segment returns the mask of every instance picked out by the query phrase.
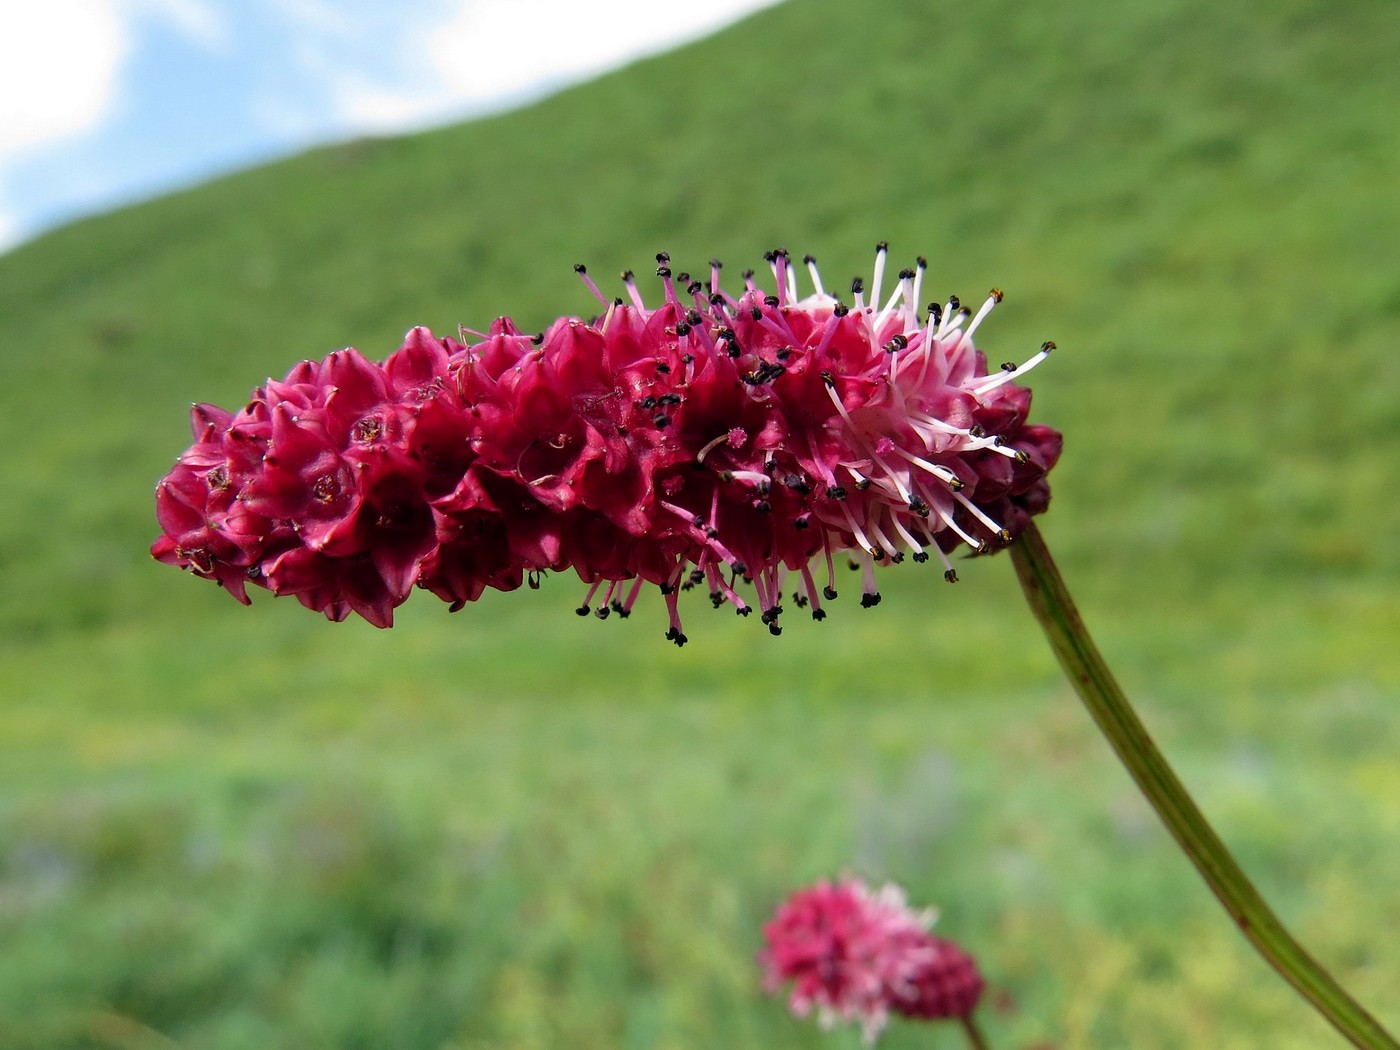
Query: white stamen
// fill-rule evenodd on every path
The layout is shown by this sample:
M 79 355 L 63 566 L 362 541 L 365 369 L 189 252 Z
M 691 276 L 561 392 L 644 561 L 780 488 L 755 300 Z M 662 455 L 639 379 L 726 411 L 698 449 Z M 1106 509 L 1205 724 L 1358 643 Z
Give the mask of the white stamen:
M 926 451 L 933 452 L 937 433 L 937 431 L 914 420 L 909 417 L 908 421 L 910 428 L 917 434 L 924 444 Z
M 825 384 L 830 398 L 848 427 L 854 432 L 857 430 L 847 410 L 836 392 L 834 383 L 829 384 Z
M 905 527 L 900 520 L 900 515 L 896 513 L 892 513 L 890 517 L 894 528 L 906 545 L 906 546 L 917 553 L 923 553 L 923 547 Z
M 897 544 L 893 543 L 883 532 L 880 528 L 877 519 L 871 519 L 867 524 L 872 535 L 876 538 L 880 545 L 879 549 L 889 555 L 894 554 L 898 548 Z
M 916 411 L 911 410 L 908 418 L 942 432 L 972 438 L 971 430 L 955 426 L 935 417 Z
M 848 507 L 843 501 L 839 506 L 862 553 L 868 557 L 868 553 L 872 546 L 869 540 L 856 522 Z
M 871 289 L 871 303 L 873 307 L 879 304 L 882 281 L 888 253 L 888 245 L 882 241 L 877 247 Z
M 975 447 L 984 448 L 989 447 L 992 451 L 1019 462 L 1027 462 L 1027 454 L 1013 446 L 1006 445 L 998 436 L 990 439 L 981 439 Z
M 917 388 L 922 388 L 925 381 L 929 364 L 938 347 L 938 342 L 933 312 L 930 311 L 919 350 L 923 356 L 916 385 Z
M 617 304 L 615 301 L 609 301 L 600 329 L 600 334 L 606 337 L 608 328 L 615 315 Z
M 918 257 L 917 262 L 912 294 L 909 300 L 909 305 L 912 317 L 917 318 L 921 296 L 922 285 L 928 262 L 922 257 Z
M 901 498 L 907 505 L 910 501 L 910 493 L 895 472 L 872 450 L 871 456 L 875 464 L 885 471 L 890 481 L 894 484 Z
M 942 318 L 937 333 L 938 338 L 942 339 L 959 327 L 964 316 L 961 304 L 955 307 L 952 296 L 945 305 Z
M 805 261 L 813 286 L 818 296 L 826 297 L 826 293 L 817 268 L 816 259 L 809 255 L 805 257 Z
M 873 323 L 873 330 L 878 331 L 900 300 L 904 292 L 903 287 L 896 287 L 883 307 L 877 314 Z M 879 304 L 878 288 L 872 290 L 871 300 L 872 306 Z
M 930 462 L 896 446 L 895 451 L 901 456 L 910 462 L 938 478 L 954 490 L 960 489 L 964 484 L 954 472 L 947 468 Z
M 917 301 L 915 297 L 913 276 L 901 276 L 900 286 L 903 297 L 903 304 L 900 312 L 903 323 L 901 327 L 906 330 L 918 328 L 917 312 Z
M 1002 294 L 999 289 L 994 289 L 969 324 L 965 334 L 965 338 L 970 338 L 981 323 L 997 303 L 1001 302 Z
M 974 538 L 959 526 L 951 513 L 936 504 L 933 508 L 945 525 L 951 529 L 965 542 L 976 551 L 984 549 L 985 544 L 981 541 Z
M 929 540 L 929 546 L 935 553 L 944 567 L 945 577 L 952 582 L 956 580 L 956 573 L 949 559 L 938 543 L 933 533 L 929 528 L 927 522 L 920 521 L 921 529 Z
M 1001 385 L 1014 380 L 1025 374 L 1048 357 L 1050 352 L 1056 345 L 1052 342 L 1047 342 L 1040 351 L 1014 370 L 1008 371 L 1003 371 L 996 375 L 988 377 L 970 389 L 971 393 L 979 397 Z
M 906 420 L 914 431 L 924 439 L 926 447 L 931 448 L 931 440 L 926 430 L 961 437 L 965 439 L 957 450 L 962 451 L 989 449 L 1008 458 L 1023 462 L 1025 454 L 1012 446 L 1005 445 L 999 436 L 977 437 L 970 430 L 954 426 L 943 421 L 911 409 L 906 414 Z
M 1002 538 L 1007 538 L 1007 531 L 967 498 L 959 492 L 953 492 L 954 497 L 963 505 L 985 526 L 995 534 Z

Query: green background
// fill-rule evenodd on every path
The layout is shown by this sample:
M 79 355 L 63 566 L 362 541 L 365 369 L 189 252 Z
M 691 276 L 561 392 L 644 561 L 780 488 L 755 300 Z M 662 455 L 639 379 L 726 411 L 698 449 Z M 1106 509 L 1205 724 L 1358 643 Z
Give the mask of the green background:
M 762 922 L 792 888 L 841 871 L 900 882 L 978 957 L 993 987 L 983 1021 L 995 1048 L 1319 1047 L 1339 1041 L 1254 957 L 1155 822 L 1058 676 L 1003 557 L 966 564 L 956 589 L 912 564 L 883 574 L 877 610 L 838 600 L 825 624 L 792 620 L 780 640 L 697 599 L 684 608 L 691 645 L 676 651 L 654 598 L 625 623 L 577 619 L 580 584 L 552 577 L 538 593 L 492 594 L 455 617 L 423 594 L 401 610 L 394 632 L 326 621 L 267 595 L 250 610 L 149 560 L 153 485 L 185 443 L 189 401 L 238 405 L 261 378 L 350 342 L 380 359 L 418 322 L 445 334 L 510 312 L 528 330 L 591 306 L 570 265 L 604 276 L 669 249 L 681 270 L 718 255 L 740 269 L 777 244 L 818 255 L 831 284 L 869 268 L 875 240 L 930 259 L 928 291 L 976 302 L 994 284 L 1008 296 L 978 335 L 992 359 L 1023 359 L 1049 337 L 1062 349 L 1035 372 L 1036 417 L 1067 433 L 1044 532 L 1109 660 L 1218 829 L 1303 940 L 1391 1027 L 1400 1025 L 1400 729 L 1400 546 L 1400 235 L 1400 7 L 1392 3 L 886 3 L 792 0 L 712 38 L 510 115 L 407 138 L 350 142 L 59 230 L 0 259 L 0 389 L 8 438 L 0 508 L 0 1045 L 9 1048 L 644 1048 L 858 1046 L 854 1030 L 823 1034 L 759 993 L 753 959 Z M 885 1046 L 960 1046 L 957 1030 L 895 1024 Z

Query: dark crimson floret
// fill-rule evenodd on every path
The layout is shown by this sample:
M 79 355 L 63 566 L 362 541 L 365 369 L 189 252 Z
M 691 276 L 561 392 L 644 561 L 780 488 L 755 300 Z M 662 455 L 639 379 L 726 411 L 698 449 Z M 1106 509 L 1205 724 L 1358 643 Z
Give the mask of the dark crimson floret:
M 978 969 L 974 959 L 955 942 L 926 934 L 926 944 L 929 952 L 924 962 L 915 971 L 908 987 L 900 990 L 891 1003 L 893 1010 L 903 1016 L 915 1019 L 933 1020 L 966 1017 L 973 1013 L 986 987 L 985 981 Z

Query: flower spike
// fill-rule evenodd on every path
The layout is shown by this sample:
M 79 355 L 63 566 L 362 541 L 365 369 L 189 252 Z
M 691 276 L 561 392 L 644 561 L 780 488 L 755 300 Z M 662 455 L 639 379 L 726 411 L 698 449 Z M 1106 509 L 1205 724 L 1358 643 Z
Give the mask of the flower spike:
M 790 985 L 789 1008 L 799 1018 L 816 1011 L 819 1023 L 826 1028 L 841 1020 L 860 1024 L 867 1046 L 874 1043 L 892 1014 L 919 1020 L 961 1019 L 968 1024 L 986 986 L 973 958 L 954 942 L 928 933 L 936 918 L 935 911 L 910 909 L 900 888 L 891 883 L 874 890 L 858 878 L 834 882 L 823 881 L 795 893 L 783 903 L 763 929 L 764 945 L 757 960 L 763 972 L 763 986 L 770 994 Z
M 715 603 L 746 613 L 756 604 L 770 633 L 779 634 L 784 576 L 799 573 L 815 620 L 825 618 L 809 563 L 851 551 L 862 569 L 862 605 L 878 603 L 877 569 L 935 554 L 949 580 L 957 579 L 947 556 L 963 545 L 975 554 L 1000 549 L 1049 504 L 1048 472 L 1060 455 L 1060 433 L 1028 422 L 1031 392 L 1016 383 L 1054 347 L 991 374 L 971 338 L 1002 294 L 995 289 L 974 317 L 956 298 L 919 310 L 926 261 L 902 270 L 886 302 L 880 302 L 889 246 L 880 242 L 870 285 L 856 277 L 849 309 L 825 289 L 811 255 L 800 269 L 784 248 L 766 253 L 774 291 L 759 286 L 750 270 L 734 295 L 723 288 L 720 261 L 712 259 L 707 281 L 672 271 L 669 254 L 657 254 L 660 303 L 649 307 L 632 271 L 622 274 L 625 297 L 608 297 L 580 263 L 574 270 L 605 311 L 596 321 L 565 315 L 542 333 L 524 334 L 507 316 L 451 340 L 416 327 L 382 365 L 346 348 L 259 387 L 239 413 L 198 405 L 191 418 L 195 441 L 157 487 L 157 558 L 214 581 L 246 603 L 248 584 L 288 595 L 336 620 L 353 613 L 387 627 L 415 585 L 458 608 L 490 589 L 511 590 L 550 571 L 574 570 L 588 589 L 580 614 L 629 613 L 644 583 L 661 589 L 667 603 L 668 639 L 683 645 L 679 594 L 703 581 Z

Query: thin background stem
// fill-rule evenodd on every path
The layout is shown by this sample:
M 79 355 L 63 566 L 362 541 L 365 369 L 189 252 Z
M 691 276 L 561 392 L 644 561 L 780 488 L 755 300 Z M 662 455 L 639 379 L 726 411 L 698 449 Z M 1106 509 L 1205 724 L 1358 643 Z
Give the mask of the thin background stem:
M 1030 524 L 1012 545 L 1011 553 L 1025 596 L 1064 671 L 1104 735 L 1163 822 L 1256 951 L 1353 1044 L 1365 1050 L 1400 1050 L 1400 1044 L 1291 936 L 1244 873 L 1162 756 L 1097 650 L 1034 523 Z
M 990 1045 L 986 1042 L 985 1038 L 971 1015 L 968 1015 L 960 1018 L 961 1023 L 968 1040 L 968 1045 L 974 1050 L 990 1050 Z

